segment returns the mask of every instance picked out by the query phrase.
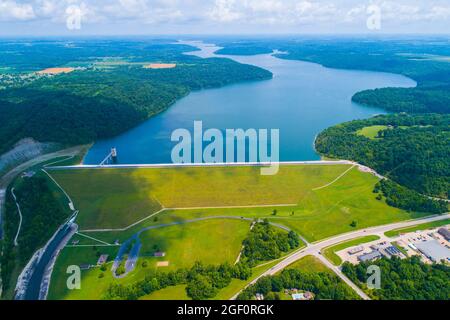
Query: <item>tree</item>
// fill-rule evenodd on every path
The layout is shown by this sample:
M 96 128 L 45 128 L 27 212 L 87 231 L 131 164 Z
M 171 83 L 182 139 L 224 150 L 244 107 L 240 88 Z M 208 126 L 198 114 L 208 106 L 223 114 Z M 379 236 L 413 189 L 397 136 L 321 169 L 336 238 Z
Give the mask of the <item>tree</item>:
M 216 289 L 213 286 L 210 281 L 206 276 L 198 274 L 189 282 L 186 288 L 187 294 L 194 300 L 202 300 L 214 297 L 216 293 Z

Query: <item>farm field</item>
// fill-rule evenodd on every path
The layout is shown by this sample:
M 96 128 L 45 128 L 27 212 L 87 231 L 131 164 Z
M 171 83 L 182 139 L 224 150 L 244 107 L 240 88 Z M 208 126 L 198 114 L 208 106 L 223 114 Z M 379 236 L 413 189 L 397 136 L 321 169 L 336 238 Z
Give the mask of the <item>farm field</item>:
M 280 168 L 279 174 L 274 176 L 261 176 L 258 167 L 213 167 L 154 169 L 133 169 L 54 170 L 49 171 L 73 199 L 76 207 L 80 212 L 77 222 L 81 230 L 92 229 L 124 228 L 165 208 L 162 212 L 128 229 L 111 232 L 96 232 L 89 234 L 105 241 L 128 238 L 144 227 L 166 223 L 180 222 L 192 219 L 221 216 L 253 218 L 266 218 L 273 222 L 294 230 L 309 241 L 314 242 L 343 232 L 420 217 L 425 214 L 408 212 L 388 206 L 384 201 L 376 200 L 373 189 L 378 179 L 370 174 L 360 172 L 356 167 L 337 180 L 335 180 L 351 167 L 345 165 L 285 165 Z M 358 224 L 355 228 L 349 225 L 354 221 Z M 313 190 L 322 186 L 328 187 Z

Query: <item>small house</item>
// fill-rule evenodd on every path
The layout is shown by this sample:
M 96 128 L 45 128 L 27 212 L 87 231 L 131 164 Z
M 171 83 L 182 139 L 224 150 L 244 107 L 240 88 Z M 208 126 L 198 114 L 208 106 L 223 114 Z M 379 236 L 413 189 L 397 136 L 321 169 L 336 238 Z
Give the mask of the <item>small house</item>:
M 154 257 L 165 257 L 166 255 L 166 253 L 164 252 L 155 252 L 154 255 Z

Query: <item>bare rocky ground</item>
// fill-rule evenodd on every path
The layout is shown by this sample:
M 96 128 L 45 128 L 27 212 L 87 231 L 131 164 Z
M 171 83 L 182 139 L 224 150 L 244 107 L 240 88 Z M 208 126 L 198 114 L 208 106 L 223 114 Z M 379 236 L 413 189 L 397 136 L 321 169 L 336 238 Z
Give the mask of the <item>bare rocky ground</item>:
M 7 172 L 10 169 L 20 164 L 46 153 L 54 151 L 59 147 L 53 143 L 44 143 L 38 142 L 31 138 L 23 139 L 16 144 L 13 149 L 7 152 L 0 156 L 0 176 Z

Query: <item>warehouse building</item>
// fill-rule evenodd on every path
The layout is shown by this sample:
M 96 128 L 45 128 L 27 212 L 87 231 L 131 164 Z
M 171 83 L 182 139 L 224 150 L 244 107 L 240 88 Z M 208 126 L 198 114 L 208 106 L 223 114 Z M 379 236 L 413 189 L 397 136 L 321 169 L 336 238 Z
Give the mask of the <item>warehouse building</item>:
M 380 251 L 376 250 L 375 250 L 371 252 L 357 257 L 360 262 L 363 262 L 374 261 L 374 260 L 382 258 L 383 256 Z
M 428 241 L 416 244 L 417 249 L 424 255 L 432 261 L 438 263 L 442 261 L 450 261 L 450 250 L 444 246 L 442 246 L 439 242 L 435 240 L 430 240 L 432 241 Z

